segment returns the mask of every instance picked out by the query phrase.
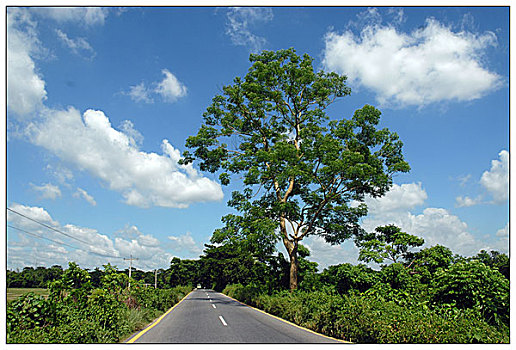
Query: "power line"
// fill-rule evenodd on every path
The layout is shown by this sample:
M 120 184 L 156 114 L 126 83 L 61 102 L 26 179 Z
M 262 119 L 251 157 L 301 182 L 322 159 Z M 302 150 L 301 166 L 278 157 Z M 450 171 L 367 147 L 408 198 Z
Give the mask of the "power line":
M 50 241 L 56 243 L 70 247 L 76 249 L 80 249 L 80 248 L 70 245 L 66 243 L 57 241 L 52 239 L 35 234 L 11 225 L 6 225 L 9 227 L 17 230 L 32 236 Z
M 99 253 L 88 249 L 79 248 L 74 246 L 69 245 L 65 243 L 60 242 L 41 236 L 35 234 L 10 225 L 6 225 L 12 228 L 19 230 L 23 232 L 39 238 L 46 239 L 56 243 L 66 245 L 75 249 L 83 250 L 90 253 L 104 257 L 121 259 L 122 257 L 106 254 Z M 41 225 L 56 232 L 78 241 L 92 247 L 92 244 L 76 237 L 70 235 L 55 228 L 45 224 L 39 221 L 29 217 L 14 210 L 9 208 L 6 209 L 25 218 Z
M 56 232 L 61 234 L 78 241 L 84 243 L 88 245 L 91 245 L 91 243 L 84 241 L 78 238 L 63 232 L 57 229 L 29 217 L 16 211 L 9 208 L 6 209 L 25 218 L 41 225 Z
M 9 227 L 20 231 L 27 234 L 38 238 L 47 240 L 52 242 L 70 247 L 76 249 L 86 251 L 86 252 L 104 257 L 110 258 L 123 259 L 122 257 L 104 254 L 92 251 L 87 249 L 81 248 L 67 244 L 68 243 L 61 242 L 42 236 L 35 234 L 19 228 L 11 225 L 6 225 Z

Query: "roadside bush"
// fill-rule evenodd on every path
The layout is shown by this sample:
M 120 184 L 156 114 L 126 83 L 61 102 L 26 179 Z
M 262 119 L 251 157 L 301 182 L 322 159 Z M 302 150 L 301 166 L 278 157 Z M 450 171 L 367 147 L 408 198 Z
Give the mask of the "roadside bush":
M 46 299 L 31 292 L 21 296 L 10 304 L 7 309 L 7 331 L 18 328 L 23 329 L 30 329 L 36 327 L 42 327 L 51 324 L 55 321 L 55 317 L 56 311 L 52 301 Z
M 123 274 L 117 273 L 115 268 L 109 265 L 105 266 L 105 274 L 102 279 L 103 288 L 92 289 L 87 272 L 81 269 L 75 263 L 70 263 L 69 269 L 65 271 L 60 279 L 51 283 L 48 299 L 31 293 L 22 296 L 7 305 L 7 343 L 113 343 L 139 329 L 183 298 L 186 294 L 192 290 L 191 286 L 181 286 L 166 290 L 142 287 L 137 282 L 131 292 L 122 287 L 126 280 Z
M 255 301 L 259 295 L 263 293 L 266 287 L 258 284 L 251 283 L 245 286 L 241 284 L 233 284 L 226 286 L 222 293 L 227 295 L 244 303 L 255 306 Z
M 381 299 L 373 295 L 353 293 L 344 296 L 326 291 L 311 292 L 303 291 L 285 291 L 272 295 L 260 295 L 255 298 L 254 305 L 267 312 L 302 326 L 332 337 L 358 343 L 509 343 L 509 332 L 505 329 L 500 330 L 486 322 L 479 313 L 474 310 L 460 310 L 456 309 L 454 313 L 447 313 L 442 310 L 433 310 L 423 303 L 413 303 L 402 306 L 397 301 Z M 233 286 L 226 291 L 236 296 L 244 289 L 240 286 Z
M 509 326 L 509 281 L 496 269 L 492 268 L 477 260 L 458 262 L 447 269 L 438 270 L 434 279 L 434 283 L 437 287 L 433 296 L 433 301 L 438 305 L 451 305 L 459 309 L 469 309 L 473 308 L 477 310 L 488 320 L 493 324 Z

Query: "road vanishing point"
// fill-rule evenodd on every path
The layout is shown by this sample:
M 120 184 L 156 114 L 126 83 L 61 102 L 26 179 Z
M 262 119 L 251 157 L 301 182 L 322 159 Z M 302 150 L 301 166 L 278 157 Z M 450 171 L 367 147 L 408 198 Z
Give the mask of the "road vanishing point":
M 322 335 L 316 333 L 285 321 L 239 302 L 222 294 L 209 289 L 195 289 L 181 301 L 146 328 L 136 333 L 129 338 L 125 343 L 345 343 L 345 342 Z

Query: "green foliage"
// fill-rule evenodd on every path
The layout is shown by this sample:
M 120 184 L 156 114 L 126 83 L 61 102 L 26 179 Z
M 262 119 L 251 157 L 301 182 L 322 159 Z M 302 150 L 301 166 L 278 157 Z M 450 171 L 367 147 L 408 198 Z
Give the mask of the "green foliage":
M 422 283 L 430 283 L 435 273 L 438 269 L 444 269 L 449 267 L 454 260 L 452 251 L 448 248 L 440 245 L 437 245 L 432 247 L 423 249 L 421 251 L 414 253 L 408 253 L 406 259 L 410 262 L 407 267 L 411 269 L 411 272 L 420 276 Z
M 344 264 L 330 266 L 321 273 L 321 282 L 325 284 L 334 286 L 339 293 L 344 294 L 351 290 L 363 292 L 370 288 L 378 281 L 380 277 L 379 273 L 362 264 L 354 265 L 348 263 Z
M 88 272 L 79 268 L 76 263 L 70 263 L 68 269 L 64 271 L 60 278 L 51 283 L 49 297 L 45 298 L 31 293 L 21 296 L 7 306 L 7 343 L 113 343 L 142 327 L 162 312 L 168 309 L 186 295 L 193 288 L 189 286 L 170 289 L 157 289 L 144 287 L 142 283 L 134 282 L 134 287 L 130 291 L 125 288 L 127 276 L 117 272 L 116 267 L 105 264 L 103 275 L 98 277 L 102 284 L 101 288 L 92 289 Z
M 397 134 L 385 129 L 377 129 L 381 112 L 368 105 L 356 111 L 351 118 L 331 121 L 325 111 L 333 101 L 350 93 L 345 77 L 332 72 L 315 72 L 310 55 L 298 56 L 294 49 L 274 51 L 264 51 L 250 56 L 251 66 L 244 78 L 236 77 L 232 85 L 224 86 L 222 94 L 215 96 L 203 116 L 204 120 L 197 134 L 188 138 L 185 145 L 193 151 L 185 151 L 180 163 L 186 164 L 198 159 L 201 171 L 220 172 L 219 179 L 226 186 L 232 181 L 231 175 L 238 174 L 243 183 L 243 191 L 234 191 L 228 205 L 236 209 L 241 215 L 230 214 L 222 219 L 226 226 L 215 233 L 214 238 L 218 243 L 236 237 L 245 237 L 247 242 L 257 250 L 262 246 L 264 253 L 281 239 L 290 257 L 290 289 L 297 289 L 297 255 L 299 242 L 308 235 L 321 235 L 328 243 L 337 244 L 360 232 L 359 219 L 367 213 L 365 205 L 351 206 L 353 200 L 363 201 L 366 194 L 376 197 L 383 195 L 392 185 L 392 174 L 399 172 L 407 172 L 409 168 L 402 155 L 402 144 Z
M 262 294 L 255 298 L 254 305 L 267 312 L 302 326 L 332 337 L 358 343 L 509 343 L 508 331 L 500 330 L 484 321 L 481 316 L 473 310 L 460 310 L 452 317 L 441 312 L 432 310 L 419 305 L 400 305 L 394 301 L 386 301 L 373 295 L 350 294 L 342 296 L 327 290 L 315 292 L 298 291 L 292 292 L 282 292 L 272 295 Z M 237 291 L 246 287 L 236 286 Z M 230 291 L 236 295 L 240 292 Z
M 7 288 L 46 288 L 49 282 L 61 277 L 63 270 L 59 265 L 55 265 L 50 268 L 38 267 L 35 269 L 31 267 L 25 267 L 21 272 L 17 272 L 8 270 L 6 276 Z
M 47 325 L 55 319 L 55 306 L 48 300 L 41 296 L 36 295 L 33 293 L 28 293 L 21 296 L 10 304 L 7 311 L 7 330 L 8 332 L 18 327 L 21 329 L 28 329 L 36 327 L 42 327 Z
M 254 302 L 259 295 L 264 293 L 265 286 L 252 283 L 245 286 L 241 284 L 234 284 L 226 286 L 222 293 L 223 293 L 233 298 L 250 305 L 254 305 Z
M 491 268 L 479 261 L 475 259 L 469 261 L 460 261 L 446 269 L 437 271 L 433 284 L 437 285 L 433 298 L 436 303 L 443 304 L 450 304 L 459 309 L 476 309 L 489 321 L 494 324 L 502 324 L 509 325 L 509 281 L 497 270 Z
M 358 235 L 355 242 L 360 250 L 359 255 L 359 261 L 370 262 L 383 263 L 386 259 L 396 263 L 401 259 L 403 259 L 407 257 L 408 250 L 413 247 L 418 247 L 424 244 L 424 240 L 422 238 L 402 232 L 401 229 L 393 225 L 389 225 L 385 226 L 380 226 L 375 229 L 375 232 L 369 233 L 365 233 Z
M 199 274 L 200 262 L 197 260 L 180 259 L 175 257 L 171 260 L 171 264 L 169 270 L 169 286 L 173 287 L 178 286 L 190 284 L 195 285 L 199 282 Z
M 112 294 L 116 295 L 120 295 L 122 291 L 128 284 L 128 276 L 125 274 L 117 272 L 116 266 L 112 266 L 109 262 L 107 265 L 103 265 L 104 271 L 100 280 L 102 288 L 108 290 Z
M 481 261 L 489 267 L 497 269 L 505 278 L 510 279 L 510 261 L 508 256 L 499 252 L 495 251 L 488 252 L 482 249 L 474 258 Z

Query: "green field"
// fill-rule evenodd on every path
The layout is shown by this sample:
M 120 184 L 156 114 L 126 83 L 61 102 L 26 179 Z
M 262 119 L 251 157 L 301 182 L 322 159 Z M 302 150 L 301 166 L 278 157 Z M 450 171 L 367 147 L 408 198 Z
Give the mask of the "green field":
M 48 296 L 49 293 L 48 289 L 42 288 L 7 288 L 7 302 L 9 302 L 24 294 L 31 292 L 35 293 L 37 295 Z

